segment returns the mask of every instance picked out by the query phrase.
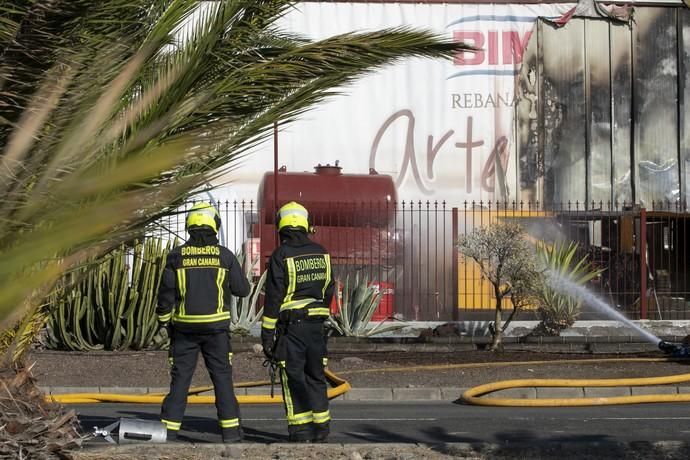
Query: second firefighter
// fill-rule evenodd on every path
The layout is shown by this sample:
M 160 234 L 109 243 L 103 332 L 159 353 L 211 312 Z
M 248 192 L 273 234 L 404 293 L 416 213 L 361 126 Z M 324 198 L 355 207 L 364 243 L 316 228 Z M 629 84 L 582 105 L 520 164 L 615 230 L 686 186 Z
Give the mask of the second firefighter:
M 330 417 L 324 368 L 326 363 L 326 347 L 324 321 L 329 315 L 329 306 L 333 295 L 334 285 L 329 254 L 323 247 L 309 239 L 310 224 L 307 210 L 299 203 L 291 202 L 281 207 L 276 218 L 281 243 L 271 256 L 268 269 L 264 314 L 262 321 L 262 345 L 268 358 L 276 361 L 279 366 L 290 442 L 325 442 L 330 430 Z

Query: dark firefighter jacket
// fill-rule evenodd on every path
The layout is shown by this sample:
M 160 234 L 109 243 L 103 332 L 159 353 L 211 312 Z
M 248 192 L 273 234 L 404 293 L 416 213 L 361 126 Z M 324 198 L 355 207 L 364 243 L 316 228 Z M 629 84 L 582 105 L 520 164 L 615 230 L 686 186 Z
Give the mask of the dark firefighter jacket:
M 220 245 L 213 230 L 203 228 L 190 231 L 190 239 L 183 245 L 175 248 L 168 254 L 159 289 L 157 313 L 159 322 L 166 323 L 170 320 L 176 329 L 190 332 L 205 331 L 228 330 L 230 318 L 229 305 L 232 295 L 245 298 L 250 292 L 250 286 L 236 257 L 230 250 Z
M 310 240 L 305 232 L 296 230 L 281 231 L 281 245 L 272 254 L 269 263 L 269 275 L 267 279 L 264 313 L 262 324 L 262 337 L 264 341 L 273 336 L 278 319 L 287 315 L 290 311 L 303 309 L 301 313 L 308 317 L 325 319 L 329 314 L 329 308 L 334 290 L 334 285 L 329 254 L 322 246 Z

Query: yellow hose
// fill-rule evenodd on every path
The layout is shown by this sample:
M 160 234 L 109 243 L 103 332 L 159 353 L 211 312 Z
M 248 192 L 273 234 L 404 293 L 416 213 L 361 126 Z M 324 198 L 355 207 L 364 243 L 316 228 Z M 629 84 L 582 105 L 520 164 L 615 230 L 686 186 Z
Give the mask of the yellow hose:
M 533 399 L 497 398 L 485 399 L 480 396 L 506 389 L 530 387 L 605 387 L 659 385 L 681 383 L 690 381 L 690 373 L 678 375 L 644 378 L 604 379 L 523 379 L 500 381 L 477 386 L 465 391 L 461 397 L 462 402 L 474 405 L 512 407 L 549 407 L 611 405 L 668 402 L 690 402 L 690 394 L 670 395 L 666 394 L 611 397 L 582 398 Z M 47 396 L 48 400 L 66 404 L 111 402 L 160 404 L 166 394 L 154 393 L 143 395 L 131 395 L 100 393 L 80 393 L 78 394 L 59 394 Z M 558 364 L 558 361 L 518 361 L 514 362 L 469 363 L 460 364 L 428 365 L 366 369 L 342 372 L 347 375 L 378 372 L 408 372 L 421 371 L 535 365 Z M 591 364 L 613 362 L 669 362 L 688 361 L 683 359 L 665 358 L 611 358 L 567 360 L 568 364 Z M 326 369 L 326 377 L 334 387 L 328 390 L 328 398 L 332 399 L 349 391 L 351 387 L 347 381 Z M 278 395 L 273 396 L 267 395 L 240 395 L 236 398 L 242 404 L 259 404 L 282 403 L 282 396 Z M 215 400 L 214 396 L 202 396 L 198 394 L 212 389 L 212 386 L 190 388 L 188 404 L 213 404 Z M 235 388 L 269 385 L 270 380 L 238 383 Z
M 166 394 L 158 393 L 142 395 L 136 394 L 90 393 L 75 393 L 71 394 L 57 394 L 45 396 L 48 401 L 66 404 L 113 403 L 130 403 L 161 404 Z M 326 378 L 334 387 L 328 389 L 328 398 L 332 399 L 345 393 L 351 389 L 350 383 L 327 370 L 325 370 Z M 272 397 L 268 394 L 263 395 L 241 395 L 237 397 L 239 404 L 262 404 L 283 403 L 282 395 L 277 394 Z M 188 404 L 215 404 L 215 396 L 202 396 L 195 393 L 211 390 L 214 387 L 201 387 L 191 389 L 188 398 Z M 244 387 L 270 385 L 270 381 L 247 382 L 235 384 L 235 388 Z
M 660 377 L 617 379 L 587 379 L 583 380 L 561 379 L 536 379 L 506 380 L 481 385 L 471 388 L 463 393 L 461 399 L 463 403 L 481 406 L 525 407 L 546 407 L 587 406 L 668 402 L 690 402 L 690 394 L 674 395 L 648 395 L 582 398 L 534 399 L 497 398 L 485 399 L 479 397 L 500 390 L 529 387 L 600 387 L 665 385 L 690 381 L 690 373 Z M 362 369 L 340 372 L 344 375 L 360 374 L 376 372 L 409 372 L 435 370 L 483 368 L 491 367 L 530 366 L 560 363 L 557 361 L 504 361 L 506 362 L 447 364 L 439 364 L 371 369 Z M 597 359 L 568 359 L 567 364 L 590 364 L 620 362 L 671 362 L 688 361 L 682 358 L 601 358 Z
M 678 402 L 690 402 L 690 394 L 660 394 L 608 397 L 530 399 L 502 398 L 485 399 L 480 397 L 499 390 L 530 387 L 609 387 L 632 386 L 664 385 L 681 383 L 690 381 L 690 373 L 667 376 L 640 378 L 590 379 L 517 379 L 494 382 L 473 387 L 465 391 L 460 398 L 463 403 L 474 405 L 502 407 L 563 407 L 636 404 L 649 403 Z M 665 362 L 684 361 L 683 359 L 665 358 L 628 358 L 626 359 L 599 359 L 566 361 L 567 363 L 582 362 L 592 363 L 603 362 Z
M 674 395 L 666 394 L 585 398 L 529 399 L 500 398 L 484 399 L 479 397 L 496 391 L 507 389 L 530 387 L 609 387 L 659 385 L 679 383 L 690 381 L 690 374 L 681 374 L 668 376 L 645 378 L 604 379 L 583 379 L 579 380 L 565 379 L 523 379 L 499 381 L 473 387 L 463 393 L 461 397 L 462 402 L 473 405 L 511 407 L 551 407 L 613 405 L 670 402 L 690 402 L 690 394 L 678 394 Z
M 690 402 L 690 394 L 671 395 L 667 394 L 612 397 L 579 398 L 537 399 L 493 398 L 487 399 L 479 397 L 499 390 L 529 387 L 606 387 L 660 385 L 686 382 L 690 381 L 690 373 L 670 376 L 643 378 L 609 379 L 524 379 L 500 381 L 477 386 L 465 391 L 461 397 L 461 401 L 467 404 L 487 406 L 516 407 L 553 407 L 607 405 L 672 402 Z M 515 366 L 557 364 L 561 363 L 559 361 L 534 361 L 449 364 L 441 365 L 424 365 L 388 368 L 366 369 L 342 372 L 347 375 L 380 372 L 405 372 Z M 659 358 L 608 358 L 568 360 L 567 364 L 589 364 L 619 362 L 687 362 L 687 359 L 663 357 Z

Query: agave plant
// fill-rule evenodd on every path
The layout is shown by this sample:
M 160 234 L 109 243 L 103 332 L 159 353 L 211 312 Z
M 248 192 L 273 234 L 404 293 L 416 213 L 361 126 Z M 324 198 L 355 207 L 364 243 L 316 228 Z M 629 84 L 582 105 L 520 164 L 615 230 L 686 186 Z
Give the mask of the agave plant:
M 576 260 L 578 244 L 573 242 L 566 243 L 558 242 L 552 245 L 541 243 L 537 245 L 538 258 L 547 278 L 552 275 L 579 285 L 583 285 L 601 274 L 605 270 L 592 267 L 588 260 L 588 254 Z M 540 300 L 537 312 L 541 321 L 533 333 L 544 335 L 559 335 L 561 331 L 571 326 L 580 314 L 582 302 L 581 300 L 556 289 L 547 282 L 539 284 L 538 295 Z
M 275 123 L 287 123 L 366 72 L 406 57 L 448 57 L 471 47 L 443 39 L 430 33 L 402 28 L 340 35 L 313 42 L 278 30 L 275 22 L 295 5 L 292 1 L 276 0 L 202 2 L 198 0 L 55 0 L 46 2 L 11 0 L 0 3 L 0 47 L 3 57 L 0 67 L 0 205 L 0 330 L 24 317 L 18 330 L 21 337 L 33 314 L 62 273 L 139 236 L 147 226 L 182 203 L 191 191 L 226 172 L 233 162 L 268 135 Z
M 233 296 L 231 301 L 230 308 L 231 317 L 230 330 L 234 335 L 249 336 L 252 327 L 261 319 L 263 312 L 263 307 L 257 308 L 260 296 L 263 295 L 267 272 L 265 271 L 254 281 L 253 273 L 260 261 L 260 257 L 251 258 L 245 251 L 241 251 L 237 255 L 243 267 L 245 267 L 245 276 L 249 281 L 251 289 L 249 296 L 242 298 Z
M 405 324 L 386 324 L 384 320 L 371 328 L 370 324 L 371 318 L 381 302 L 382 294 L 380 290 L 371 283 L 366 275 L 361 279 L 358 271 L 352 283 L 347 275 L 342 290 L 342 296 L 336 295 L 337 312 L 329 317 L 326 324 L 340 335 L 351 337 L 370 337 L 374 335 L 399 330 L 405 327 Z M 340 285 L 339 281 L 336 285 Z

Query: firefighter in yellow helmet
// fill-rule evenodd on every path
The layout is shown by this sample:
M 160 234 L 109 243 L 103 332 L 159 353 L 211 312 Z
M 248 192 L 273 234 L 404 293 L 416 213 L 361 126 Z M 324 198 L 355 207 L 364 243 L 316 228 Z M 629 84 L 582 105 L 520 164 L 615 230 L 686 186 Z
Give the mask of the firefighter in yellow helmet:
M 325 442 L 329 432 L 330 418 L 324 369 L 326 362 L 326 347 L 324 321 L 328 317 L 334 286 L 329 255 L 323 247 L 309 239 L 310 224 L 307 210 L 300 203 L 290 202 L 281 207 L 276 218 L 281 244 L 272 254 L 268 268 L 265 303 L 261 337 L 264 351 L 268 358 L 277 362 L 279 366 L 290 442 Z
M 176 247 L 168 254 L 159 289 L 157 313 L 160 326 L 167 329 L 170 338 L 169 359 L 171 366 L 171 378 L 170 391 L 163 401 L 160 420 L 166 425 L 169 439 L 175 439 L 180 428 L 186 407 L 188 391 L 196 365 L 199 352 L 201 352 L 214 387 L 218 420 L 221 430 L 223 442 L 233 442 L 241 440 L 242 436 L 238 403 L 233 389 L 231 360 L 232 356 L 229 332 L 230 316 L 229 305 L 232 295 L 244 297 L 250 293 L 250 286 L 236 257 L 229 249 L 219 244 L 217 236 L 221 221 L 217 210 L 210 203 L 202 202 L 193 206 L 186 216 L 186 229 L 190 237 L 182 246 Z

